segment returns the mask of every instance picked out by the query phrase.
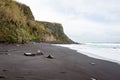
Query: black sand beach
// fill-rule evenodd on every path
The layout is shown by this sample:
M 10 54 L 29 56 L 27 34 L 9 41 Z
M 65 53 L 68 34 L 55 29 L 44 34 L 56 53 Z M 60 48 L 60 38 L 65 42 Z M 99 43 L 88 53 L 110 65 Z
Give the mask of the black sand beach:
M 78 53 L 76 51 L 61 47 L 55 46 L 50 45 L 52 44 L 40 43 L 31 43 L 33 42 L 26 44 L 15 45 L 17 44 L 0 44 L 0 80 L 120 80 L 120 65 L 110 62 L 107 61 L 94 59 Z M 44 55 L 32 56 L 25 56 L 24 53 L 27 52 L 35 53 L 39 50 L 41 50 L 42 51 Z M 55 57 L 53 58 L 55 59 L 50 59 L 46 58 L 49 54 Z

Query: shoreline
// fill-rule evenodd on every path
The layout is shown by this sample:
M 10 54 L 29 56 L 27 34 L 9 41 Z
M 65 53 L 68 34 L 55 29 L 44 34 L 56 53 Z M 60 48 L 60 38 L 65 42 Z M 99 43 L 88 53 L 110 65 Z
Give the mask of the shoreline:
M 1 80 L 2 78 L 6 80 L 96 80 L 119 80 L 120 78 L 119 73 L 120 75 L 120 65 L 116 64 L 118 63 L 114 63 L 107 61 L 101 60 L 92 58 L 79 53 L 74 50 L 58 46 L 54 46 L 50 44 L 46 43 L 29 43 L 27 44 L 18 44 L 20 45 L 12 44 L 0 44 L 0 76 Z M 38 49 L 42 51 L 44 55 L 32 56 L 24 56 L 24 52 L 36 53 Z M 46 58 L 49 54 L 54 56 L 54 59 L 50 59 Z
M 115 45 L 116 46 L 110 46 L 112 47 L 108 46 L 110 47 L 106 47 L 106 44 L 104 48 L 103 44 L 100 48 L 100 44 L 99 46 L 92 46 L 88 44 L 89 45 L 80 45 L 72 44 L 74 45 L 66 44 L 68 45 L 64 44 L 66 45 L 62 44 L 64 45 L 59 44 L 55 46 L 59 46 L 64 47 L 74 50 L 78 51 L 77 52 L 92 58 L 103 60 L 108 61 L 115 63 L 120 64 L 120 58 L 119 60 L 120 54 L 119 56 L 120 50 L 119 52 L 119 47 Z M 107 45 L 109 45 L 108 43 Z

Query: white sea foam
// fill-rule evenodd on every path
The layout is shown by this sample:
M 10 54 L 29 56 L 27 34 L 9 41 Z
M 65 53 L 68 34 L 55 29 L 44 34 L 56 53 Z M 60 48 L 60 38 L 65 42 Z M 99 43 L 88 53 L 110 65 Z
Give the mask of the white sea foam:
M 104 43 L 87 43 L 83 45 L 75 44 L 67 44 L 69 45 L 64 44 L 60 45 L 62 44 L 56 46 L 59 46 L 66 47 L 71 49 L 76 50 L 80 53 L 88 56 L 91 57 L 99 59 L 106 60 L 113 62 L 118 63 L 120 64 L 120 44 L 116 44 Z

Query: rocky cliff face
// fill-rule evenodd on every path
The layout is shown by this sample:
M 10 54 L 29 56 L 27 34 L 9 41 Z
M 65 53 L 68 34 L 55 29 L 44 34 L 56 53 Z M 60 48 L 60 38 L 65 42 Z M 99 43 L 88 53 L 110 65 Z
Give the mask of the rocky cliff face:
M 25 43 L 29 41 L 45 42 L 60 43 L 73 43 L 73 41 L 68 38 L 64 33 L 62 25 L 58 23 L 45 22 L 41 21 L 35 21 L 34 17 L 29 7 L 23 4 L 16 2 L 12 0 L 0 0 L 0 42 L 18 43 Z

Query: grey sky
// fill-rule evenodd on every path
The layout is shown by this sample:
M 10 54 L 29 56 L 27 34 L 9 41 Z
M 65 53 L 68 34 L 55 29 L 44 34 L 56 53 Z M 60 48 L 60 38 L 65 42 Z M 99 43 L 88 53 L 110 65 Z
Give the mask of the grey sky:
M 64 28 L 65 33 L 72 39 L 79 42 L 120 42 L 120 5 L 120 0 L 16 0 L 30 6 L 35 17 L 35 19 L 39 20 L 55 22 L 58 22 L 62 24 Z

